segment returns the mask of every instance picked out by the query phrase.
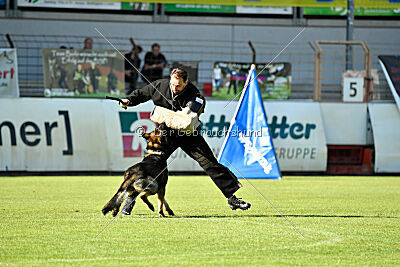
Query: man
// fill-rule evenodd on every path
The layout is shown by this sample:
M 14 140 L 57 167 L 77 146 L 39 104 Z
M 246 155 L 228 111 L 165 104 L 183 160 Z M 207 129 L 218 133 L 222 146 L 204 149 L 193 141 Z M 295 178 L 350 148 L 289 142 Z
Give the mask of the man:
M 158 43 L 154 43 L 151 48 L 152 50 L 151 52 L 147 52 L 145 56 L 143 69 L 142 70 L 142 74 L 149 80 L 144 79 L 145 82 L 150 82 L 150 83 L 162 78 L 163 70 L 167 62 L 166 59 L 162 53 L 160 53 L 160 46 Z
M 219 65 L 216 64 L 213 70 L 213 75 L 212 75 L 215 86 L 216 89 L 218 93 L 220 92 L 220 88 L 222 84 L 223 80 L 222 76 L 222 72 L 219 66 Z
M 125 54 L 125 83 L 127 84 L 126 88 L 126 95 L 129 95 L 132 91 L 136 90 L 136 85 L 138 78 L 138 71 L 140 67 L 141 61 L 141 60 L 138 55 L 142 52 L 142 48 L 141 46 L 133 45 L 132 49 L 129 53 Z
M 199 116 L 204 110 L 205 104 L 205 100 L 196 87 L 187 80 L 188 76 L 186 71 L 180 68 L 175 68 L 170 75 L 170 79 L 164 79 L 158 80 L 142 88 L 132 92 L 123 102 L 122 107 L 133 106 L 146 102 L 151 99 L 155 105 L 174 111 L 179 111 L 188 106 L 191 112 L 195 112 Z M 169 149 L 165 152 L 166 159 L 179 147 L 192 158 L 196 160 L 217 186 L 228 200 L 228 204 L 232 210 L 238 209 L 247 210 L 251 205 L 237 198 L 234 194 L 241 186 L 236 176 L 227 168 L 219 163 L 208 145 L 200 133 L 200 126 L 195 132 L 188 134 L 177 133 L 177 131 L 173 132 L 171 138 L 175 140 L 168 143 Z M 130 215 L 129 205 L 124 205 L 123 214 Z M 126 203 L 132 203 L 129 199 Z
M 84 41 L 84 45 L 83 49 L 93 49 L 93 39 L 89 37 L 87 37 Z

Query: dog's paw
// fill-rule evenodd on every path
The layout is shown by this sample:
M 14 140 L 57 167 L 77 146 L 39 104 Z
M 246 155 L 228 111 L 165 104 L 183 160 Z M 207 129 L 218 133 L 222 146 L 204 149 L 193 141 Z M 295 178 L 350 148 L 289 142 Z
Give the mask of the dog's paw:
M 114 217 L 118 215 L 119 209 L 120 208 L 115 208 L 113 211 L 112 216 Z
M 159 217 L 166 217 L 163 212 L 164 211 L 160 211 L 159 213 Z

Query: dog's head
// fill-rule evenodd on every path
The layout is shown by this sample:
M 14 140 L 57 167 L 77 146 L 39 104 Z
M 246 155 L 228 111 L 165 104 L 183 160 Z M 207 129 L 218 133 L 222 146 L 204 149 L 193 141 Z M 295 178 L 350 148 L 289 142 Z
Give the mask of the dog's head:
M 155 128 L 155 130 L 149 133 L 145 133 L 141 136 L 146 139 L 147 143 L 147 147 L 146 148 L 147 152 L 146 156 L 153 154 L 157 155 L 161 155 L 165 152 L 168 145 L 169 136 L 168 131 L 168 127 L 164 124 L 166 123 L 162 123 Z

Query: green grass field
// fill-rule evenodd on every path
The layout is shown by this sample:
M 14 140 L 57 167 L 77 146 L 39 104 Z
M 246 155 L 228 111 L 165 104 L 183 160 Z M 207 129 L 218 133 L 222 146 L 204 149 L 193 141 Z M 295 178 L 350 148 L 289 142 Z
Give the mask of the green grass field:
M 250 180 L 306 237 L 301 237 L 243 180 L 244 187 L 236 194 L 253 204 L 249 211 L 230 211 L 225 199 L 211 180 L 204 176 L 186 176 L 170 177 L 166 198 L 177 216 L 166 218 L 159 218 L 140 201 L 135 205 L 133 216 L 119 217 L 97 238 L 96 236 L 113 217 L 103 217 L 100 210 L 116 191 L 121 182 L 122 177 L 4 177 L 0 178 L 0 265 L 95 265 L 99 266 L 120 265 L 255 265 L 393 265 L 400 265 L 400 177 L 284 177 L 283 181 Z M 156 196 L 149 198 L 156 206 Z

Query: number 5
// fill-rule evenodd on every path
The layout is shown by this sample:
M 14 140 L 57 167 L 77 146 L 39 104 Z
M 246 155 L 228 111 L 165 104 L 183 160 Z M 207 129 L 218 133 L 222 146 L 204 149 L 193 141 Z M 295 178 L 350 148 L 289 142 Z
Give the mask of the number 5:
M 356 89 L 357 83 L 355 82 L 350 82 L 350 90 L 353 90 L 354 93 L 351 92 L 350 95 L 350 97 L 355 97 L 357 94 L 357 87 Z

